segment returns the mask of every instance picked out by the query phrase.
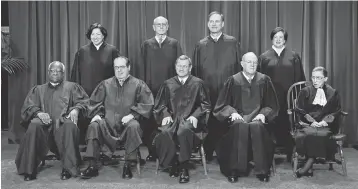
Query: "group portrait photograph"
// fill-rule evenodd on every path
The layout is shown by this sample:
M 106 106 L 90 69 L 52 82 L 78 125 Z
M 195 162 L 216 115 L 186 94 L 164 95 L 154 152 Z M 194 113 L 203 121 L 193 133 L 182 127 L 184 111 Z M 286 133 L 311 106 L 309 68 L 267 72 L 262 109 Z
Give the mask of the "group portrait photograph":
M 11 189 L 104 188 L 135 189 L 232 189 L 236 188 L 319 189 L 357 189 L 358 183 L 358 1 L 189 1 L 158 0 L 154 1 L 1 1 L 1 188 Z

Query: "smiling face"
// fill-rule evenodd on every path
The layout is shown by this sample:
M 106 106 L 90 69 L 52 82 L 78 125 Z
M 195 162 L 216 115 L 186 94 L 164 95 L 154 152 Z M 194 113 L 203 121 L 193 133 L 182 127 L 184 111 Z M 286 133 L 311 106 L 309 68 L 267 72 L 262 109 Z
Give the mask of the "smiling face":
M 189 75 L 191 71 L 192 67 L 188 59 L 182 60 L 179 59 L 176 64 L 175 66 L 176 72 L 179 77 L 185 77 Z
M 272 41 L 273 46 L 277 48 L 282 48 L 285 44 L 284 33 L 281 31 L 278 32 L 273 36 Z
M 123 58 L 116 58 L 114 61 L 114 69 L 115 75 L 117 79 L 123 79 L 127 78 L 128 74 L 129 75 L 130 68 L 129 64 L 127 67 L 127 60 Z
M 103 42 L 104 38 L 104 36 L 99 28 L 96 28 L 92 30 L 91 36 L 91 40 L 93 44 L 97 46 Z
M 258 63 L 258 60 L 255 54 L 253 53 L 248 53 L 244 55 L 242 59 L 241 64 L 243 68 L 243 72 L 248 75 L 254 75 L 256 72 L 257 67 Z
M 221 32 L 223 27 L 224 27 L 224 22 L 222 20 L 221 15 L 217 14 L 214 14 L 210 16 L 208 23 L 208 27 L 211 33 L 219 33 Z
M 321 88 L 325 83 L 326 82 L 327 82 L 328 77 L 325 77 L 322 71 L 313 71 L 312 73 L 312 77 L 311 77 L 313 85 L 316 88 Z

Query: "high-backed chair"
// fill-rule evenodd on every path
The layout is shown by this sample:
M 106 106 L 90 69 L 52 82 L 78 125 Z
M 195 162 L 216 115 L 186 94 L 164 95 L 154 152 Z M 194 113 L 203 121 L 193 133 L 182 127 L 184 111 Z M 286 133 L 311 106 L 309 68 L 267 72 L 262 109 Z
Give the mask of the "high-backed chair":
M 287 101 L 288 107 L 287 112 L 289 116 L 292 137 L 295 138 L 297 133 L 304 124 L 304 123 L 300 121 L 298 117 L 298 113 L 295 111 L 298 97 L 300 90 L 309 85 L 311 85 L 311 82 L 301 81 L 293 84 L 289 89 L 287 95 Z M 341 111 L 338 118 L 339 123 L 339 127 L 338 132 L 333 134 L 330 139 L 335 141 L 337 145 L 337 151 L 341 159 L 336 159 L 334 156 L 334 159 L 325 161 L 322 163 L 329 164 L 329 170 L 333 170 L 333 165 L 334 163 L 338 164 L 342 166 L 343 174 L 345 176 L 347 176 L 346 163 L 344 157 L 343 150 L 343 143 L 345 139 L 346 135 L 341 133 L 342 123 L 342 118 L 348 115 L 348 112 Z M 300 154 L 296 151 L 296 147 L 294 147 L 293 152 L 292 158 L 293 168 L 293 172 L 295 173 L 299 165 L 299 164 L 303 163 L 304 159 L 304 155 Z M 314 162 L 317 163 L 319 162 Z

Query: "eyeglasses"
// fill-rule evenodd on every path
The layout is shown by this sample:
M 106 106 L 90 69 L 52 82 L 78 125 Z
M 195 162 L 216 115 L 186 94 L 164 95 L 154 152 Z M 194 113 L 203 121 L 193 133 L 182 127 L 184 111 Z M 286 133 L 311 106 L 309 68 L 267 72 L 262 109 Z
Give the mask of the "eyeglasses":
M 319 81 L 325 78 L 321 76 L 312 76 L 311 79 L 314 80 L 319 80 Z
M 60 70 L 50 70 L 48 71 L 52 74 L 57 73 L 62 73 L 64 71 Z
M 257 65 L 259 63 L 257 61 L 253 62 L 255 61 L 242 61 L 248 64 L 252 64 Z
M 125 69 L 127 67 L 125 66 L 114 66 L 115 71 L 116 70 Z
M 187 65 L 176 65 L 177 68 L 189 68 L 189 66 Z
M 159 23 L 157 24 L 153 24 L 157 27 L 165 27 L 169 24 L 162 24 L 164 23 L 160 24 Z

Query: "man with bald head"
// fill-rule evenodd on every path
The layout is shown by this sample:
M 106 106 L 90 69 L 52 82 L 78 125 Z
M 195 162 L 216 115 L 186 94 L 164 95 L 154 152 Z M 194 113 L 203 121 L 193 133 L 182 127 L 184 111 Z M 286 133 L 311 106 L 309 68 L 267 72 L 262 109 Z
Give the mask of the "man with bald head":
M 78 115 L 81 113 L 85 115 L 89 99 L 88 96 L 82 87 L 76 83 L 63 81 L 66 68 L 63 63 L 57 61 L 50 63 L 48 71 L 49 82 L 33 87 L 28 94 L 21 110 L 22 125 L 28 128 L 22 140 L 17 153 L 15 161 L 19 175 L 24 175 L 24 181 L 36 179 L 37 171 L 37 167 L 47 154 L 49 150 L 60 158 L 62 170 L 61 179 L 66 180 L 73 176 L 77 176 L 78 172 L 78 167 L 81 159 L 79 149 L 79 131 L 77 125 Z
M 182 50 L 179 41 L 166 35 L 169 28 L 168 20 L 164 16 L 159 16 L 154 19 L 153 24 L 153 29 L 155 32 L 155 36 L 143 42 L 141 49 L 142 64 L 140 72 L 140 78 L 144 80 L 152 91 L 155 97 L 162 83 L 166 80 L 174 76 L 175 76 L 175 62 L 178 57 L 182 54 Z M 155 157 L 152 150 L 151 145 L 152 139 L 151 135 L 155 128 L 155 123 L 152 118 L 150 123 L 146 126 L 144 132 L 144 144 L 148 147 L 149 153 L 147 160 L 151 161 L 155 161 Z
M 229 77 L 220 93 L 213 112 L 214 116 L 220 121 L 227 126 L 227 132 L 220 140 L 216 151 L 218 155 L 218 159 L 221 171 L 227 177 L 229 182 L 237 182 L 239 175 L 248 173 L 248 162 L 252 159 L 255 165 L 254 171 L 260 181 L 267 182 L 269 181 L 270 168 L 273 157 L 273 141 L 269 131 L 268 124 L 277 116 L 279 108 L 277 97 L 273 85 L 269 76 L 256 72 L 258 60 L 254 53 L 248 52 L 242 58 L 241 65 L 244 70 L 230 77 Z

